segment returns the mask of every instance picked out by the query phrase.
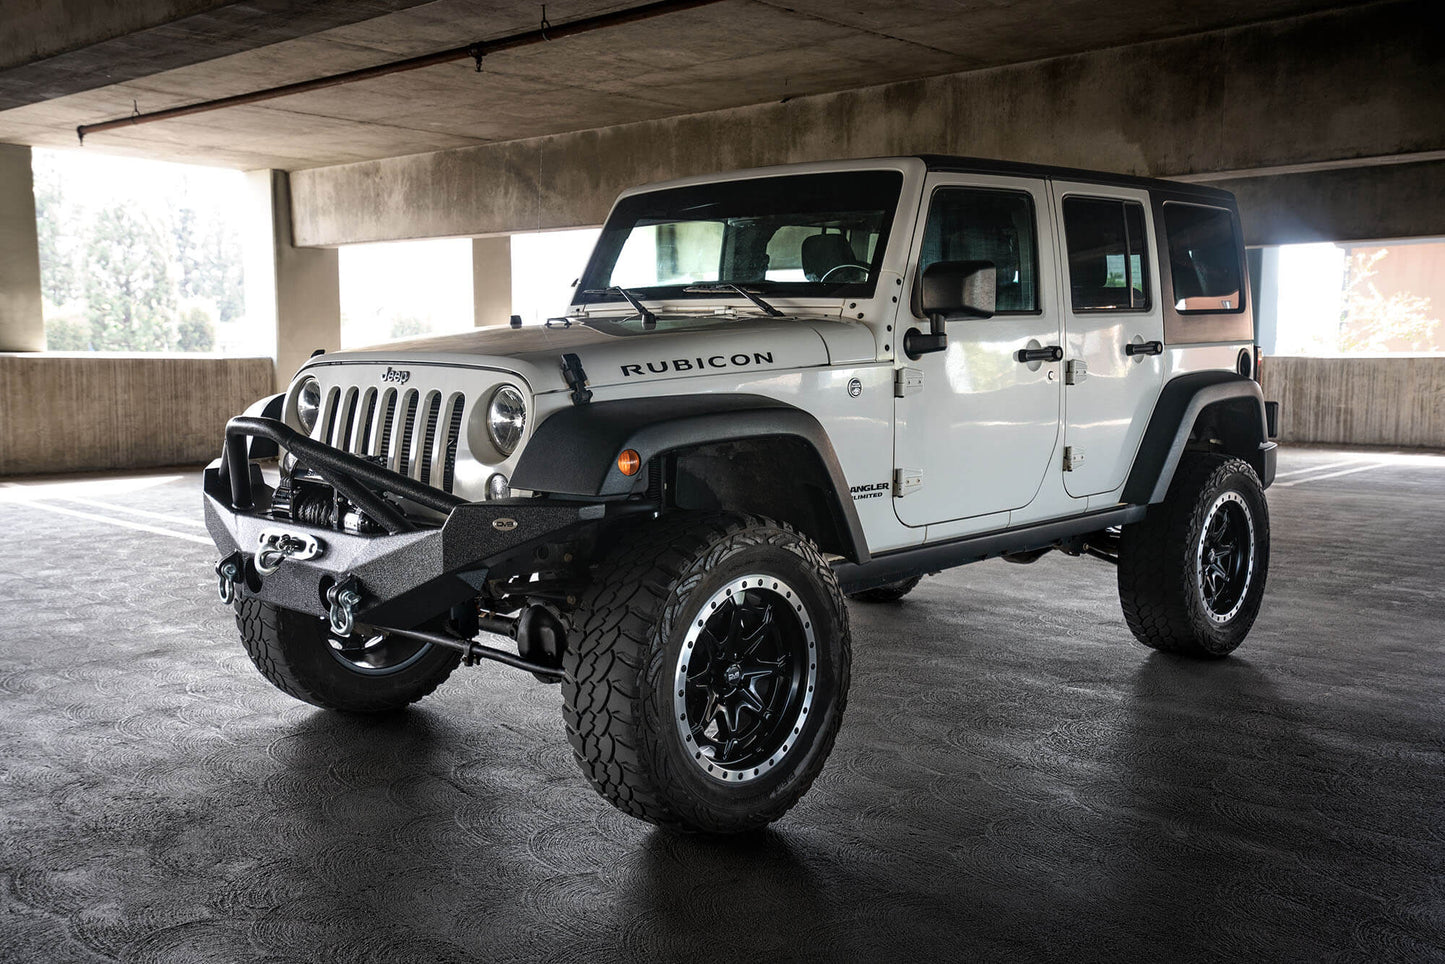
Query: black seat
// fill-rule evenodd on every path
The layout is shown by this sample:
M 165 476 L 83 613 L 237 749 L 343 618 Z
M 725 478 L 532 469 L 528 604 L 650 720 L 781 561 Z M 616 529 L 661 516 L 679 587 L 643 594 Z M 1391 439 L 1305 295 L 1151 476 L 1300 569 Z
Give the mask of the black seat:
M 820 281 L 829 272 L 841 265 L 857 263 L 857 258 L 847 240 L 842 234 L 820 234 L 806 237 L 801 245 L 800 259 L 807 281 Z

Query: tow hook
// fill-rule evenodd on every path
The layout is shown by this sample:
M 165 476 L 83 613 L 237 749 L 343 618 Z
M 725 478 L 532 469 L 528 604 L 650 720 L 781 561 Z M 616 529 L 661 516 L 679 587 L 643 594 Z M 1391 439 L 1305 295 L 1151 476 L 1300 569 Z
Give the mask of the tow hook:
M 218 595 L 223 604 L 230 606 L 239 596 L 239 583 L 241 578 L 242 556 L 239 550 L 234 552 L 216 564 L 215 569 L 218 579 Z
M 332 633 L 340 637 L 350 636 L 355 628 L 355 608 L 361 600 L 358 581 L 352 574 L 348 576 L 327 590 L 326 597 L 329 607 L 329 622 Z

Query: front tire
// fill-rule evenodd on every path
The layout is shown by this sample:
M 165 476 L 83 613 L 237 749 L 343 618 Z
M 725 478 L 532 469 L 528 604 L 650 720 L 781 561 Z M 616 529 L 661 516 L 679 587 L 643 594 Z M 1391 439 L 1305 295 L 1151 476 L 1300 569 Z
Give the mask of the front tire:
M 356 713 L 381 713 L 397 710 L 428 695 L 447 678 L 460 661 L 460 652 L 394 637 L 356 635 L 342 641 L 331 636 L 326 620 L 287 609 L 244 596 L 235 603 L 235 617 L 245 650 L 264 677 L 282 691 L 295 698 L 323 708 Z
M 845 708 L 850 668 L 850 635 L 846 607 L 831 568 L 814 544 L 785 525 L 756 517 L 678 514 L 636 531 L 606 560 L 575 614 L 578 644 L 567 649 L 563 690 L 568 736 L 581 769 L 600 794 L 624 812 L 662 826 L 713 833 L 735 833 L 759 828 L 781 817 L 809 789 L 832 748 Z
M 1243 642 L 1254 622 L 1261 605 L 1269 563 L 1269 518 L 1263 490 L 1253 469 L 1241 459 L 1199 455 L 1184 457 L 1163 503 L 1151 506 L 1144 521 L 1122 527 L 1117 581 L 1124 615 L 1133 634 L 1147 647 L 1191 656 L 1217 658 L 1229 654 Z

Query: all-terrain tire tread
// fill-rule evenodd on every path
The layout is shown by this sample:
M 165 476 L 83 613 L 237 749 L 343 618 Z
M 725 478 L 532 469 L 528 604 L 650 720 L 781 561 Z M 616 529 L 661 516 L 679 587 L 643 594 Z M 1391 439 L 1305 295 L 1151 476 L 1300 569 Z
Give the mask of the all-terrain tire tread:
M 837 602 L 844 630 L 844 653 L 836 711 L 828 728 L 819 735 L 822 761 L 832 748 L 845 708 L 848 678 L 846 612 L 833 570 L 813 544 L 785 524 L 754 516 L 719 514 L 679 514 L 633 532 L 602 564 L 573 616 L 573 639 L 583 644 L 569 646 L 564 661 L 564 714 L 568 738 L 579 766 L 596 791 L 623 812 L 660 826 L 689 831 L 703 826 L 719 834 L 747 830 L 779 819 L 811 785 L 817 769 L 769 809 L 734 825 L 719 824 L 718 817 L 677 791 L 683 783 L 655 770 L 649 761 L 660 758 L 647 743 L 660 737 L 643 725 L 644 705 L 659 674 L 671 673 L 663 647 L 653 641 L 666 637 L 673 613 L 667 612 L 673 585 L 705 571 L 739 541 L 754 544 L 771 541 L 803 556 L 815 576 Z

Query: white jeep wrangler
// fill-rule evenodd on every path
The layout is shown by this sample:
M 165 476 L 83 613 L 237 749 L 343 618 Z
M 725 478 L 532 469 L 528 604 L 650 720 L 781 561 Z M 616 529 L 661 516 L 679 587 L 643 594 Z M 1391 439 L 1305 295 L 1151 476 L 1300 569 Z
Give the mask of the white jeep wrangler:
M 929 573 L 995 556 L 1026 563 L 1053 549 L 1114 562 L 1127 625 L 1145 646 L 1208 658 L 1226 655 L 1243 641 L 1260 607 L 1270 552 L 1265 489 L 1275 474 L 1274 413 L 1253 378 L 1257 361 L 1238 214 L 1231 195 L 1201 186 L 988 161 L 929 156 L 791 166 L 665 183 L 624 193 L 610 214 L 565 318 L 312 357 L 287 390 L 229 422 L 223 456 L 205 472 L 206 521 L 220 551 L 219 586 L 257 668 L 290 696 L 339 711 L 391 711 L 429 694 L 463 661 L 496 660 L 561 683 L 568 734 L 583 771 L 601 794 L 624 811 L 657 824 L 716 832 L 746 831 L 781 817 L 819 774 L 839 728 L 849 683 L 850 635 L 846 599 L 897 601 Z M 280 476 L 263 475 L 259 461 L 280 454 Z

